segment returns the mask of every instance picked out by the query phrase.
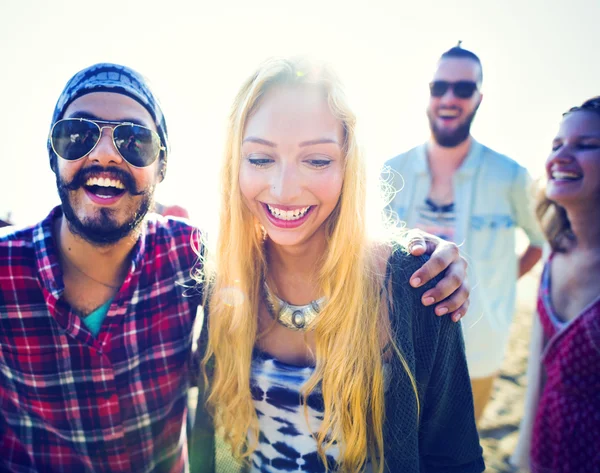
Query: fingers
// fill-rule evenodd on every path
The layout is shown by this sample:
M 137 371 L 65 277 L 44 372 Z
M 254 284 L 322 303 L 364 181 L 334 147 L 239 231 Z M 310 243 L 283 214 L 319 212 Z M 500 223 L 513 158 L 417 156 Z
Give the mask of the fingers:
M 412 230 L 408 232 L 407 237 L 409 238 L 406 246 L 411 254 L 414 256 L 419 256 L 423 255 L 426 251 L 428 247 L 426 240 L 423 233 L 417 230 Z
M 452 317 L 452 320 L 456 322 L 465 315 L 470 303 L 469 299 L 470 289 L 467 283 L 463 283 L 452 295 L 452 296 L 439 302 L 435 307 L 435 313 L 439 316 L 448 315 Z M 428 296 L 423 295 L 423 300 Z
M 447 242 L 436 236 L 418 229 L 412 229 L 407 232 L 406 237 L 408 239 L 407 246 L 410 253 L 415 256 L 419 256 L 425 253 L 430 255 L 433 254 L 438 246 L 442 246 L 452 244 Z
M 461 276 L 461 270 L 460 266 L 465 265 L 464 270 L 466 269 L 466 261 L 460 257 L 458 248 L 455 244 L 441 241 L 437 246 L 431 255 L 430 259 L 418 270 L 411 276 L 410 283 L 413 287 L 418 287 L 425 284 L 448 268 L 450 270 L 454 264 L 459 266 L 454 269 L 457 275 Z M 450 293 L 444 293 L 445 297 L 449 297 Z M 462 274 L 461 282 L 464 277 Z
M 468 308 L 470 304 L 470 300 L 468 298 L 465 303 L 457 310 L 450 314 L 451 318 L 452 318 L 453 322 L 457 322 L 463 318 L 467 313 Z
M 449 270 L 443 279 L 439 281 L 435 287 L 425 292 L 422 298 L 425 304 L 425 299 L 430 303 L 425 305 L 430 305 L 434 303 L 443 301 L 454 295 L 454 294 L 461 286 L 465 278 L 465 274 L 458 269 L 456 270 Z M 456 305 L 452 310 L 459 308 Z M 461 300 L 459 306 L 465 301 Z M 467 292 L 467 298 L 468 296 L 468 290 Z
M 440 316 L 447 314 L 451 316 L 453 321 L 458 321 L 465 315 L 469 305 L 470 286 L 466 280 L 467 270 L 467 263 L 464 258 L 460 257 L 456 261 L 449 266 L 444 278 L 433 288 L 425 292 L 422 297 L 422 302 L 426 307 L 436 303 L 435 313 Z
M 407 246 L 411 254 L 417 256 L 426 253 L 431 255 L 429 260 L 411 276 L 410 283 L 412 287 L 419 287 L 428 282 L 446 270 L 444 278 L 433 288 L 425 292 L 422 297 L 422 303 L 426 306 L 430 306 L 436 303 L 435 313 L 440 316 L 448 314 L 455 323 L 464 316 L 470 304 L 469 300 L 470 288 L 466 280 L 468 263 L 460 254 L 457 245 L 434 236 L 420 231 L 413 230 L 408 233 L 409 240 Z

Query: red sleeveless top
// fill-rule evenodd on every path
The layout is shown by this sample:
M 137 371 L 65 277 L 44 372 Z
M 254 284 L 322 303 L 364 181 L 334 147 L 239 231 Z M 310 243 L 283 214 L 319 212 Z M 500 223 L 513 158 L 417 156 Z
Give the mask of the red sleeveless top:
M 531 458 L 531 473 L 557 473 L 600 472 L 600 296 L 572 320 L 559 329 L 550 299 L 550 258 L 544 269 L 537 305 L 546 342 L 542 357 L 542 387 L 533 432 Z

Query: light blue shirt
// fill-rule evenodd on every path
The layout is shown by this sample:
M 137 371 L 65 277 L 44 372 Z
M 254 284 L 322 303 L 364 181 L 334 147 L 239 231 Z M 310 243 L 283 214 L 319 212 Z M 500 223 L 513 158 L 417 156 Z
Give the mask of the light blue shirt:
M 461 248 L 462 255 L 469 261 L 469 281 L 472 286 L 471 302 L 467 317 L 462 322 L 470 374 L 475 378 L 488 376 L 499 370 L 503 359 L 515 306 L 518 263 L 515 249 L 516 227 L 523 228 L 532 245 L 541 247 L 545 241 L 534 214 L 531 179 L 526 169 L 508 157 L 498 153 L 473 140 L 471 148 L 463 163 L 453 176 L 453 186 L 456 217 L 454 240 Z M 383 176 L 397 191 L 389 205 L 409 228 L 415 227 L 418 215 L 417 208 L 427 197 L 431 182 L 425 143 L 388 161 Z

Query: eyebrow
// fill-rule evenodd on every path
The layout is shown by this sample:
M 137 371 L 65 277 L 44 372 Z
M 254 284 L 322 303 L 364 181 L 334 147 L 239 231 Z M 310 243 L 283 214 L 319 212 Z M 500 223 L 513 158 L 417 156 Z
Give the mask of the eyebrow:
M 248 137 L 243 140 L 243 143 L 247 142 L 251 142 L 259 144 L 262 144 L 273 148 L 277 148 L 276 144 L 270 141 L 260 138 L 252 136 Z
M 300 143 L 299 146 L 303 147 L 308 146 L 319 144 L 335 144 L 339 146 L 339 144 L 337 140 L 328 138 L 322 138 L 320 139 L 311 140 L 305 141 Z
M 596 135 L 579 135 L 575 137 L 575 138 L 579 140 L 594 139 L 600 139 L 600 134 Z M 563 137 L 555 137 L 553 140 L 553 142 L 558 141 L 563 141 Z
M 339 146 L 338 140 L 327 138 L 321 138 L 312 140 L 304 141 L 299 144 L 300 147 L 304 147 L 319 144 L 335 144 Z M 276 144 L 272 142 L 258 137 L 251 136 L 244 139 L 243 143 L 247 142 L 251 142 L 268 146 L 273 148 L 277 148 Z
M 79 118 L 100 121 L 104 121 L 124 123 L 133 123 L 141 126 L 148 127 L 148 124 L 141 120 L 133 118 L 126 118 L 118 120 L 106 120 L 95 115 L 91 113 L 83 111 L 78 111 L 66 118 Z

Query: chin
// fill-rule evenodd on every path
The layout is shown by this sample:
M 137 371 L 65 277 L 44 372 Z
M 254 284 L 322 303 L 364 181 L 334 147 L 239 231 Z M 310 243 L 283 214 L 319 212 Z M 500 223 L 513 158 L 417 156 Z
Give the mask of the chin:
M 552 192 L 548 193 L 547 191 L 546 197 L 550 200 L 561 206 L 566 208 L 579 205 L 586 202 L 587 198 L 578 193 Z
M 136 232 L 152 204 L 151 200 L 144 199 L 136 209 L 124 208 L 95 207 L 91 208 L 87 207 L 76 210 L 69 205 L 63 205 L 63 213 L 66 218 L 71 231 L 88 242 L 98 246 L 112 246 Z
M 292 247 L 300 245 L 306 242 L 306 238 L 300 237 L 293 235 L 279 235 L 271 233 L 271 234 L 267 233 L 268 238 L 272 244 L 282 247 Z

